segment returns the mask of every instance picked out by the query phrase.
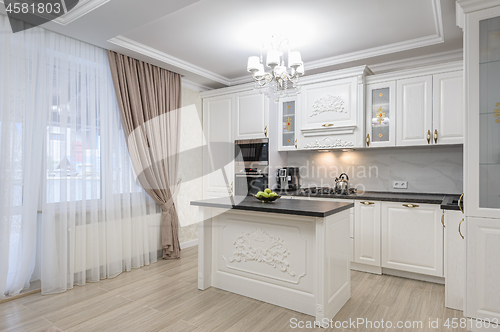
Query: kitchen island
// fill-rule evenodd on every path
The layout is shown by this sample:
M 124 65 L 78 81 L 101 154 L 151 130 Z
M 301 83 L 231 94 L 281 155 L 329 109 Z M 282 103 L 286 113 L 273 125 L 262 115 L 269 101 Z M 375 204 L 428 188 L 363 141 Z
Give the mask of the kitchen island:
M 191 205 L 199 206 L 199 262 L 198 289 L 203 290 L 214 287 L 314 316 L 317 321 L 332 319 L 350 298 L 350 210 L 355 204 L 339 202 L 292 200 L 279 200 L 273 203 L 262 203 L 252 197 L 230 197 L 191 202 Z

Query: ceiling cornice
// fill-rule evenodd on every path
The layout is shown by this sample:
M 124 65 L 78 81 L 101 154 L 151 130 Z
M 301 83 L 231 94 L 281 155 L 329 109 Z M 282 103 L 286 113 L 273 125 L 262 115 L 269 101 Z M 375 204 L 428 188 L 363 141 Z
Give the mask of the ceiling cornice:
M 182 87 L 190 90 L 198 92 L 202 92 L 212 90 L 212 88 L 193 82 L 182 77 L 181 82 Z
M 231 80 L 223 76 L 210 71 L 198 66 L 160 51 L 156 49 L 122 36 L 118 36 L 107 40 L 111 43 L 149 57 L 195 74 L 225 85 L 231 85 Z
M 415 67 L 421 67 L 435 64 L 455 61 L 459 61 L 463 59 L 463 48 L 454 50 L 438 53 L 414 57 L 392 61 L 373 65 L 369 65 L 370 69 L 376 74 L 388 72 L 410 68 Z
M 431 0 L 434 16 L 434 22 L 436 33 L 432 35 L 391 44 L 336 56 L 305 63 L 305 68 L 309 70 L 327 67 L 383 55 L 405 51 L 412 49 L 433 45 L 444 42 L 442 14 L 441 9 L 441 0 Z M 253 81 L 250 75 L 247 75 L 231 79 L 188 62 L 120 35 L 108 40 L 108 42 L 160 61 L 230 87 L 243 84 L 248 83 Z

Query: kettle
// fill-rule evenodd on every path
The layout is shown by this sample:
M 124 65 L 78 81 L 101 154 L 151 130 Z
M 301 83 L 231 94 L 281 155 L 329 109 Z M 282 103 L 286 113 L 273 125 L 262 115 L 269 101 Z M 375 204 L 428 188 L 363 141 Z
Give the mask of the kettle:
M 349 183 L 349 179 L 346 173 L 342 173 L 339 177 L 335 179 L 335 192 L 338 194 L 346 195 L 350 193 Z

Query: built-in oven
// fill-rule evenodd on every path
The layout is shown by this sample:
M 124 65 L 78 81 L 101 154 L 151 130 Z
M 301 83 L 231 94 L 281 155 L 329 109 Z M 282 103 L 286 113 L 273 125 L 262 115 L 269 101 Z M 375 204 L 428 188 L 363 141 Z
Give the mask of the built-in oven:
M 250 166 L 267 166 L 269 161 L 269 141 L 266 137 L 265 139 L 260 139 L 238 140 L 235 141 L 235 149 L 236 163 L 245 165 Z
M 255 166 L 249 167 L 236 168 L 235 177 L 235 195 L 240 196 L 255 195 L 258 191 L 262 191 L 268 187 L 268 173 L 267 166 Z

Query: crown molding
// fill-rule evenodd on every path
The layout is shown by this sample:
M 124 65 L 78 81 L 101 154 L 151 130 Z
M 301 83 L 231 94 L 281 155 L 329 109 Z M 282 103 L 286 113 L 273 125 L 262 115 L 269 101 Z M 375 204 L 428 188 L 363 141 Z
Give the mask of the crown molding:
M 87 0 L 80 3 L 73 9 L 68 12 L 64 15 L 54 20 L 53 21 L 64 26 L 71 23 L 110 1 L 111 0 Z
M 226 85 L 231 85 L 231 80 L 225 77 L 188 62 L 165 53 L 153 48 L 120 35 L 108 40 L 108 42 L 144 55 L 162 62 L 176 67 L 219 83 Z
M 431 65 L 423 67 L 414 68 L 403 70 L 395 71 L 388 73 L 369 76 L 365 79 L 367 84 L 378 83 L 395 80 L 429 75 L 448 72 L 457 71 L 463 70 L 464 64 L 462 60 L 457 61 L 440 64 Z
M 345 69 L 332 71 L 308 76 L 304 76 L 300 78 L 298 85 L 300 86 L 308 84 L 315 83 L 332 80 L 333 79 L 339 79 L 362 75 L 366 76 L 373 75 L 372 70 L 368 66 L 362 65 L 364 66 L 359 66 Z
M 184 78 L 181 79 L 181 84 L 182 88 L 185 88 L 194 91 L 199 92 L 203 92 L 211 90 L 213 90 L 213 89 L 204 85 L 197 83 L 191 81 Z
M 420 56 L 397 60 L 373 65 L 369 66 L 376 75 L 380 73 L 384 73 L 393 71 L 406 69 L 414 67 L 420 67 L 427 66 L 440 63 L 459 61 L 463 60 L 463 48 L 454 50 L 443 52 Z
M 206 98 L 223 95 L 230 94 L 252 90 L 254 89 L 254 83 L 247 83 L 245 84 L 237 85 L 224 88 L 215 89 L 208 91 L 200 93 L 201 98 Z
M 54 22 L 64 26 L 71 23 L 110 1 L 111 0 L 85 0 L 78 3 L 77 6 L 65 14 L 55 19 L 51 20 L 51 22 Z M 4 0 L 0 0 L 0 3 L 4 3 Z
M 500 0 L 457 0 L 458 7 L 459 5 L 462 10 L 462 14 L 467 14 L 472 12 L 486 9 L 497 6 L 500 6 Z

